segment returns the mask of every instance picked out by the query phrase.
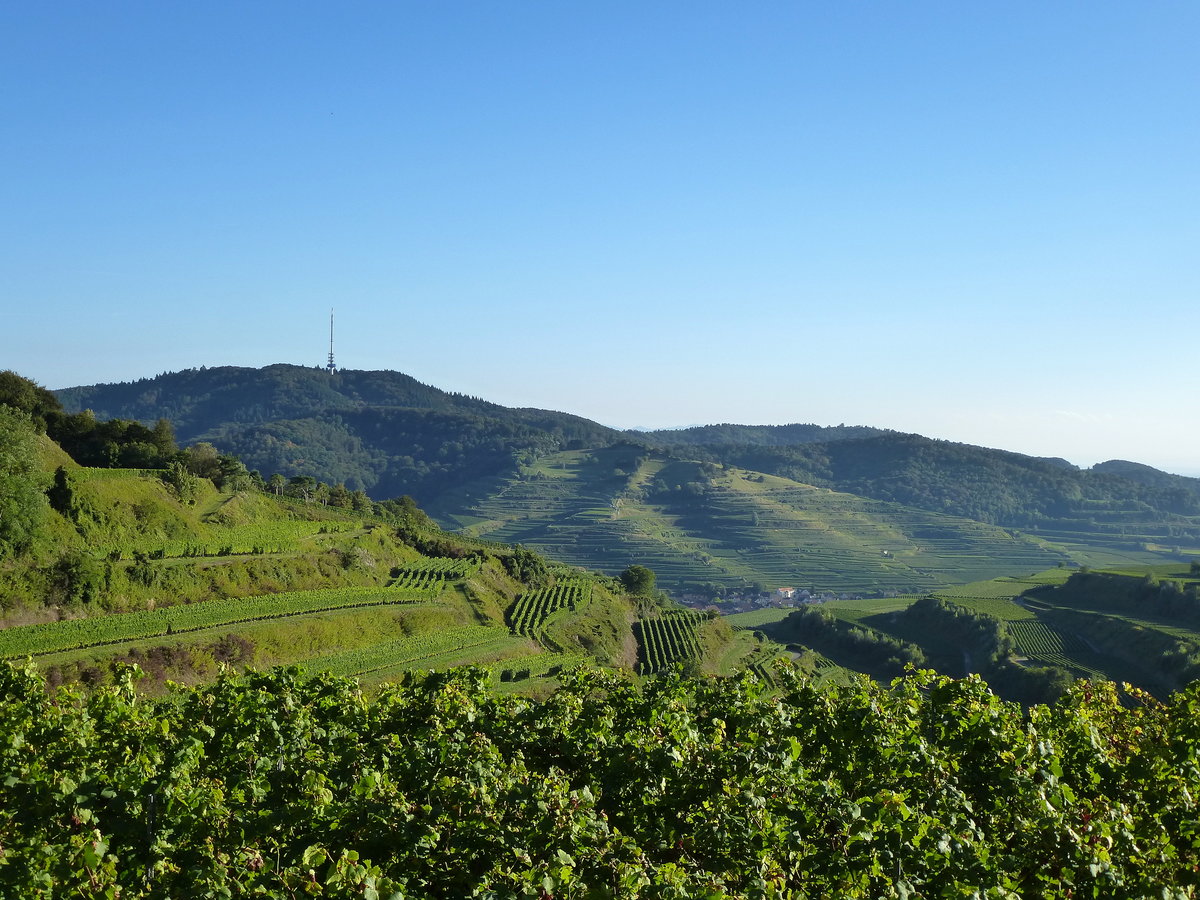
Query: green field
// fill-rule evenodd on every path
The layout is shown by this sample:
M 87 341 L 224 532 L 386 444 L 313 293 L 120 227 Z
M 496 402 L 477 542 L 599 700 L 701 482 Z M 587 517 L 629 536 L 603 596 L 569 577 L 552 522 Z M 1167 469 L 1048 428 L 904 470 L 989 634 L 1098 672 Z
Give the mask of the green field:
M 140 612 L 102 616 L 11 628 L 0 630 L 0 659 L 42 655 L 55 652 L 118 644 L 154 637 L 182 634 L 233 624 L 306 615 L 331 610 L 416 602 L 426 599 L 424 593 L 394 588 L 364 588 L 331 589 L 263 595 L 168 607 Z
M 653 568 L 662 587 L 673 590 L 709 584 L 733 589 L 755 583 L 870 593 L 891 589 L 918 592 L 1004 575 L 1043 570 L 1073 560 L 1072 552 L 1041 537 L 1026 536 L 985 524 L 800 484 L 783 478 L 730 468 L 699 475 L 696 465 L 618 447 L 595 451 L 568 451 L 547 455 L 515 476 L 471 482 L 438 504 L 450 524 L 473 536 L 528 545 L 561 561 L 614 573 L 633 561 Z M 1094 547 L 1090 556 L 1126 562 L 1127 555 Z M 698 478 L 708 479 L 702 493 L 685 490 Z M 646 493 L 649 486 L 671 484 L 681 489 Z M 1140 553 L 1141 562 L 1155 560 L 1154 554 Z

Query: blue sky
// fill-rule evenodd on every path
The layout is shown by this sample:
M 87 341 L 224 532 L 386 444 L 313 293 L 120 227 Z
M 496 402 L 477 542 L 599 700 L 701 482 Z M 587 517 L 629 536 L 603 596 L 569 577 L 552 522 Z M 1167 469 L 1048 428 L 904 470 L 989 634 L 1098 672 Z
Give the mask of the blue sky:
M 11 3 L 0 8 L 0 305 L 0 363 L 53 388 L 136 378 L 198 365 L 324 364 L 329 307 L 337 307 L 337 360 L 349 368 L 395 368 L 428 383 L 508 404 L 568 410 L 615 426 L 667 426 L 713 422 L 867 424 L 1089 463 L 1121 457 L 1200 476 L 1200 367 L 1195 363 L 1200 299 L 1200 5 L 1093 1 L 1084 3 L 307 3 Z

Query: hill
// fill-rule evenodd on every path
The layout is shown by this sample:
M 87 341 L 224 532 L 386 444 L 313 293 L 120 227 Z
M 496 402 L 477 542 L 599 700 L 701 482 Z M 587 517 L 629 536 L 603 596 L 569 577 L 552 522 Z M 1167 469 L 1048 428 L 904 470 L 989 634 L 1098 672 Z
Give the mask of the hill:
M 1177 476 L 1136 464 L 1104 463 L 1084 471 L 1063 462 L 907 434 L 890 433 L 858 439 L 784 445 L 718 443 L 666 448 L 673 453 L 685 451 L 692 458 L 727 464 L 875 499 L 1029 531 L 1063 544 L 1098 544 L 1120 550 L 1193 548 L 1200 545 L 1200 479 Z
M 462 480 L 511 469 L 514 458 L 568 447 L 598 446 L 620 439 L 620 433 L 580 417 L 552 411 L 508 408 L 469 396 L 441 391 L 396 371 L 343 371 L 330 374 L 324 370 L 281 364 L 258 369 L 223 367 L 188 370 L 127 383 L 71 388 L 55 392 L 68 413 L 90 408 L 98 419 L 117 418 L 151 422 L 166 417 L 182 442 L 208 441 L 243 460 L 249 468 L 290 477 L 304 475 L 365 490 L 378 499 L 407 493 L 424 502 Z
M 609 571 L 629 560 L 654 568 L 662 585 L 681 593 L 789 585 L 843 591 L 921 590 L 1011 572 L 1045 568 L 1070 559 L 1066 552 L 995 526 L 835 491 L 733 467 L 687 461 L 628 443 L 593 451 L 565 451 L 545 456 L 512 476 L 469 482 L 437 502 L 430 511 L 474 536 L 525 544 L 564 561 Z
M 69 411 L 92 408 L 98 416 L 125 416 L 148 424 L 165 415 L 183 441 L 206 440 L 260 471 L 310 477 L 366 490 L 375 498 L 411 494 L 443 524 L 501 540 L 522 541 L 583 566 L 613 573 L 630 558 L 655 564 L 667 587 L 801 584 L 858 590 L 917 589 L 1064 562 L 1095 566 L 1183 557 L 1200 546 L 1200 482 L 1132 464 L 1107 463 L 1085 471 L 1063 462 L 859 426 L 706 426 L 674 431 L 622 433 L 565 413 L 504 407 L 473 397 L 447 393 L 395 372 L 339 372 L 280 365 L 258 370 L 228 367 L 180 372 L 127 384 L 71 388 L 57 393 Z M 609 465 L 608 456 L 647 457 L 653 451 L 657 464 Z M 726 481 L 712 482 L 705 466 L 727 469 Z M 837 500 L 807 488 L 832 490 Z
M 1062 547 L 996 526 L 856 496 L 716 463 L 690 461 L 632 443 L 546 454 L 511 475 L 465 483 L 452 504 L 474 503 L 480 514 L 460 522 L 462 533 L 443 532 L 408 499 L 380 503 L 322 484 L 292 483 L 283 492 L 202 444 L 181 451 L 164 441 L 154 449 L 166 468 L 81 466 L 24 412 L 1 405 L 0 481 L 21 515 L 5 515 L 0 560 L 0 659 L 32 654 L 51 682 L 105 683 L 119 661 L 136 662 L 152 673 L 151 683 L 210 680 L 222 663 L 241 667 L 303 662 L 312 669 L 355 675 L 368 684 L 395 679 L 410 669 L 471 662 L 485 666 L 495 687 L 549 688 L 562 669 L 587 661 L 653 674 L 682 663 L 694 671 L 726 674 L 747 668 L 766 674 L 780 647 L 735 631 L 721 618 L 675 607 L 653 592 L 655 575 L 670 587 L 715 592 L 761 579 L 878 595 L 903 585 L 911 596 L 841 602 L 747 622 L 792 647 L 801 665 L 816 671 L 861 670 L 887 680 L 907 661 L 957 675 L 979 670 L 1006 695 L 1029 702 L 1056 697 L 1074 675 L 1130 680 L 1164 695 L 1196 676 L 1196 567 L 1148 569 L 1127 558 L 1123 573 L 1070 573 Z M 121 459 L 153 432 L 115 421 L 65 415 L 40 396 L 45 426 L 91 455 L 98 434 L 109 438 L 108 457 Z M 998 571 L 1030 571 L 1050 566 L 1046 575 L 959 585 Z M 625 582 L 583 570 L 597 560 L 613 572 L 630 565 Z M 1032 589 L 1041 586 L 1064 592 L 1051 598 Z M 543 548 L 561 562 L 552 562 L 527 548 Z
M 117 663 L 135 662 L 152 675 L 146 687 L 160 691 L 166 681 L 199 682 L 213 679 L 222 665 L 261 667 L 302 662 L 311 670 L 358 676 L 366 685 L 396 679 L 408 671 L 471 663 L 485 667 L 495 685 L 537 691 L 562 670 L 584 662 L 633 668 L 643 655 L 634 626 L 663 616 L 657 597 L 630 597 L 619 582 L 548 562 L 530 551 L 444 533 L 407 499 L 377 503 L 322 485 L 308 485 L 302 495 L 276 495 L 262 480 L 230 476 L 236 461 L 173 449 L 168 468 L 83 467 L 37 427 L 28 413 L 0 404 L 0 499 L 6 512 L 0 531 L 0 659 L 32 656 L 51 684 L 80 681 L 94 687 L 111 680 Z M 723 654 L 733 635 L 706 621 L 688 622 L 689 647 L 673 657 L 704 667 L 703 651 Z M 95 422 L 47 411 L 53 429 Z

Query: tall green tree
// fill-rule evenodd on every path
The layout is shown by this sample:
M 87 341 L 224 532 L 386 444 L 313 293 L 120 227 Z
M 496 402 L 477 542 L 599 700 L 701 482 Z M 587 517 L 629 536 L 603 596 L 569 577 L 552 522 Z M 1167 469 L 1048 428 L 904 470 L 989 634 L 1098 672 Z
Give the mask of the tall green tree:
M 54 394 L 29 379 L 25 378 L 10 370 L 0 371 L 0 404 L 23 412 L 29 415 L 37 431 L 45 432 L 47 428 L 47 419 L 62 416 L 62 405 Z
M 37 450 L 34 422 L 29 414 L 0 404 L 0 556 L 6 556 L 27 548 L 49 507 L 43 488 L 37 460 Z
M 634 595 L 643 596 L 650 595 L 654 590 L 656 582 L 656 574 L 647 567 L 635 564 L 628 567 L 620 574 L 619 579 L 627 592 Z

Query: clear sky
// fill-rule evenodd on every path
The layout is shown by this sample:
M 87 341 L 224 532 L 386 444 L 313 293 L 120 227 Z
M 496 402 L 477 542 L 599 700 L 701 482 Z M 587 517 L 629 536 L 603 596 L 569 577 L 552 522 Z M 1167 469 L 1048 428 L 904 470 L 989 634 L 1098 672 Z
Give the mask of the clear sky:
M 614 426 L 670 426 L 716 422 L 866 424 L 1090 463 L 1120 457 L 1200 476 L 1200 4 L 1185 2 L 702 2 L 142 2 L 0 4 L 0 363 L 53 388 L 134 379 L 198 365 L 324 364 L 330 306 L 337 308 L 337 361 L 348 368 L 400 370 L 428 383 L 503 403 L 568 410 Z

